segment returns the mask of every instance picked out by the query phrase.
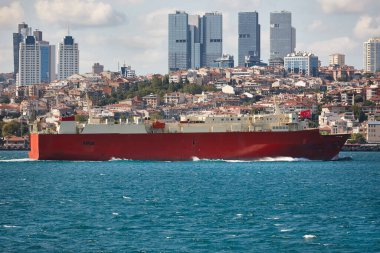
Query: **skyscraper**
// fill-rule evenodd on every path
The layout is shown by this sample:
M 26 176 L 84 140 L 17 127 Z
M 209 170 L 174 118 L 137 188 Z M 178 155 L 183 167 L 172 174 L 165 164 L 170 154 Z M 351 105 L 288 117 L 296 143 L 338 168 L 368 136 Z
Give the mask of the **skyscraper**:
M 17 75 L 17 85 L 22 86 L 34 84 L 39 84 L 41 81 L 41 66 L 40 68 L 41 60 L 41 52 L 39 42 L 35 40 L 35 37 L 31 35 L 28 35 L 23 42 L 19 43 L 19 72 Z
M 23 23 L 18 25 L 18 31 L 17 33 L 13 33 L 13 47 L 14 65 L 14 78 L 16 78 L 16 76 L 19 71 L 19 54 L 20 44 L 26 36 L 26 35 L 28 31 L 28 25 L 25 23 Z
M 374 72 L 380 71 L 380 37 L 376 38 L 372 38 L 370 39 L 366 42 L 364 42 L 363 49 L 363 62 L 364 70 L 365 72 L 369 72 L 376 73 Z
M 169 14 L 169 27 L 168 50 L 168 60 L 169 72 L 185 69 L 205 67 L 214 67 L 217 65 L 214 61 L 222 56 L 222 15 L 218 13 L 207 13 L 201 17 L 198 15 L 189 15 L 184 12 L 177 11 L 175 14 Z
M 260 63 L 260 26 L 258 22 L 258 12 L 239 12 L 238 17 L 238 66 L 244 66 L 249 67 Z
M 188 13 L 178 11 L 174 14 L 169 14 L 169 23 L 168 54 L 168 61 L 169 71 L 176 71 L 182 69 L 189 69 L 191 65 L 190 58 L 190 35 L 188 21 Z
M 295 51 L 296 43 L 296 30 L 292 27 L 291 22 L 291 13 L 286 11 L 282 11 L 280 12 L 271 12 L 270 15 L 270 59 L 276 59 L 280 58 L 283 59 L 286 55 Z
M 73 42 L 75 41 L 74 40 L 72 36 L 67 35 L 64 39 L 59 45 L 59 63 L 58 67 L 59 71 L 59 79 L 62 80 L 74 74 L 78 74 L 79 72 L 79 55 L 78 44 Z
M 191 68 L 193 69 L 197 69 L 201 67 L 201 49 L 200 36 L 201 38 L 200 29 L 200 19 L 199 15 L 190 15 L 188 20 L 190 32 L 190 48 L 191 60 L 190 58 L 191 64 Z
M 215 60 L 222 56 L 223 49 L 222 45 L 223 41 L 222 40 L 223 35 L 222 30 L 222 14 L 214 12 L 215 13 L 207 13 L 202 17 L 201 22 L 201 45 L 202 43 L 201 50 L 201 66 L 208 67 L 217 67 Z

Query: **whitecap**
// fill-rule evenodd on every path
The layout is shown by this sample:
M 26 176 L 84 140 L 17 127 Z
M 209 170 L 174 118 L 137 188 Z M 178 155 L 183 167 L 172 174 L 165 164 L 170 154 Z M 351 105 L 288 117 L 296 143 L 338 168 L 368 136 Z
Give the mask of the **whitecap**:
M 303 237 L 305 240 L 312 239 L 316 238 L 316 235 L 308 234 L 304 235 Z
M 293 229 L 281 229 L 280 232 L 289 232 L 293 231 Z
M 100 173 L 99 175 L 101 176 L 105 176 L 107 174 Z
M 235 215 L 240 218 L 241 217 L 244 215 L 239 213 Z
M 117 216 L 120 214 L 116 212 L 113 212 L 112 215 Z
M 127 196 L 123 196 L 123 199 L 130 200 L 133 198 Z
M 4 228 L 16 228 L 19 226 L 11 225 L 3 225 Z

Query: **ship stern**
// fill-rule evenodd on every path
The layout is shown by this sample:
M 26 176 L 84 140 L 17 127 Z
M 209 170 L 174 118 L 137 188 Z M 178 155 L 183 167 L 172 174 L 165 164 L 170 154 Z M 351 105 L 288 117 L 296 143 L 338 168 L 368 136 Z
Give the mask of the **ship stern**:
M 31 133 L 30 136 L 30 150 L 28 154 L 30 159 L 37 160 L 39 159 L 39 134 L 37 133 Z

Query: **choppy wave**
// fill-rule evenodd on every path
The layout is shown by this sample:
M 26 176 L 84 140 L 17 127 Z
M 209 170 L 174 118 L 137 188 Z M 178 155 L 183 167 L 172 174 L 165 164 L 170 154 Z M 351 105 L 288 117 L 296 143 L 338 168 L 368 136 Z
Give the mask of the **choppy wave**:
M 316 237 L 316 235 L 308 234 L 307 234 L 302 237 L 306 240 L 317 238 Z

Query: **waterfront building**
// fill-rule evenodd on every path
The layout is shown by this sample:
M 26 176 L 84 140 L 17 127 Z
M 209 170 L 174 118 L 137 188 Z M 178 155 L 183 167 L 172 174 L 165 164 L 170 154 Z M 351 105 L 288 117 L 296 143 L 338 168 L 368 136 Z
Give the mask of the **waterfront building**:
M 74 43 L 74 38 L 71 36 L 67 35 L 64 39 L 59 45 L 59 57 L 58 61 L 59 61 L 58 67 L 59 73 L 59 77 L 58 75 L 59 80 L 62 80 L 75 74 L 79 74 L 79 56 L 78 43 Z
M 39 84 L 41 81 L 41 56 L 40 43 L 36 40 L 34 36 L 28 35 L 23 42 L 19 43 L 19 72 L 17 75 L 17 86 L 22 86 L 34 84 Z
M 340 66 L 344 66 L 345 64 L 345 56 L 344 54 L 334 53 L 336 54 L 331 54 L 329 57 L 329 65 L 332 66 L 336 66 L 336 65 Z
M 174 72 L 179 70 L 196 69 L 203 67 L 215 67 L 215 60 L 222 56 L 222 15 L 219 13 L 207 13 L 201 17 L 198 15 L 189 15 L 185 12 L 177 11 L 173 14 L 169 14 L 168 54 L 168 62 L 169 72 Z
M 100 63 L 94 63 L 94 65 L 92 67 L 92 73 L 97 74 L 99 74 L 104 71 L 104 66 L 99 64 Z
M 215 63 L 218 68 L 233 68 L 234 66 L 234 57 L 231 55 L 227 54 L 223 54 L 222 56 L 215 60 Z
M 255 65 L 259 65 L 260 61 L 260 25 L 258 21 L 258 12 L 239 12 L 238 17 L 238 66 L 250 67 Z
M 312 76 L 314 77 L 318 75 L 318 57 L 311 53 L 301 52 L 297 52 L 299 53 L 293 53 L 289 54 L 285 57 L 284 58 L 284 67 L 285 71 L 289 74 L 298 74 L 306 76 Z
M 380 71 L 380 37 L 376 37 L 378 38 L 372 38 L 370 39 L 366 42 L 364 42 L 363 53 L 363 59 L 364 71 L 366 72 L 370 72 L 374 73 L 378 71 Z
M 23 23 L 18 25 L 18 31 L 17 33 L 13 33 L 13 49 L 14 69 L 14 78 L 16 78 L 16 76 L 19 71 L 19 55 L 20 43 L 26 38 L 28 31 L 28 25 L 25 23 Z
M 289 54 L 295 52 L 296 42 L 296 31 L 294 27 L 292 27 L 291 16 L 291 12 L 282 11 L 280 12 L 271 12 L 270 15 L 270 59 L 283 58 Z
M 366 138 L 368 143 L 380 143 L 380 121 L 368 121 L 367 126 L 367 134 Z

